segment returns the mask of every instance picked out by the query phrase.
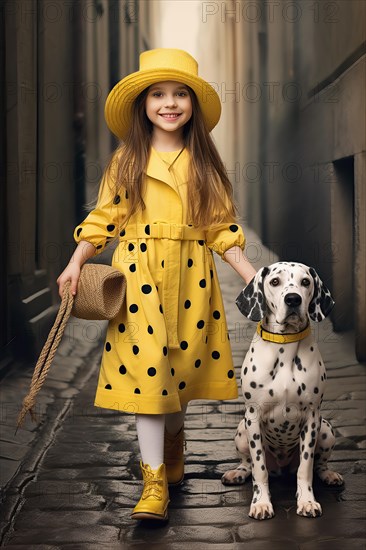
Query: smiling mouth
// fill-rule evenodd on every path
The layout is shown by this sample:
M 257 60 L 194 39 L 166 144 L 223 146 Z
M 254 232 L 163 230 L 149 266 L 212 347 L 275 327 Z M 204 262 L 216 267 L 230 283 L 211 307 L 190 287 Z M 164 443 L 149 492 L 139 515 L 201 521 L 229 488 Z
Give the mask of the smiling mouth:
M 163 113 L 158 115 L 164 118 L 164 119 L 171 120 L 176 120 L 182 114 L 178 113 Z

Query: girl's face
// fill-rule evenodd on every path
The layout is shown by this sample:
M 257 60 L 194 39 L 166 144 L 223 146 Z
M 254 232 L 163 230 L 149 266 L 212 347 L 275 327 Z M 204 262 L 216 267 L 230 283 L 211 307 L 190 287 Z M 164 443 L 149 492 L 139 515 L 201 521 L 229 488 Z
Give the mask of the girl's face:
M 181 134 L 183 130 L 183 126 L 189 121 L 192 115 L 192 103 L 188 87 L 181 83 L 172 81 L 163 81 L 150 86 L 147 95 L 145 106 L 147 116 L 154 126 L 154 131 L 159 130 L 165 133 L 170 133 Z

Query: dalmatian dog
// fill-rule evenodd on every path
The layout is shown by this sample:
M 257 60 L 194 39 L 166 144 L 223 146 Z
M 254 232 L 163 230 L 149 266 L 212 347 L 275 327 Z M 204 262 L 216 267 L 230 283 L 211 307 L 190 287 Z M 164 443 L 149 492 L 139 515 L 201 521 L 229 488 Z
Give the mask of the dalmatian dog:
M 274 514 L 269 491 L 268 474 L 279 475 L 284 467 L 291 471 L 297 471 L 297 515 L 316 518 L 322 514 L 321 505 L 315 500 L 312 487 L 313 471 L 328 485 L 343 485 L 343 480 L 341 475 L 329 469 L 327 463 L 335 443 L 334 433 L 328 421 L 322 418 L 320 410 L 326 379 L 325 367 L 311 332 L 310 319 L 319 323 L 329 314 L 334 304 L 330 293 L 313 268 L 297 263 L 279 262 L 259 270 L 253 279 L 237 298 L 236 303 L 241 313 L 253 321 L 260 322 L 242 366 L 241 377 L 242 389 L 245 402 L 244 419 L 239 423 L 235 437 L 235 444 L 242 461 L 236 469 L 227 471 L 221 478 L 225 485 L 242 484 L 252 473 L 253 493 L 249 516 L 259 520 L 272 518 Z

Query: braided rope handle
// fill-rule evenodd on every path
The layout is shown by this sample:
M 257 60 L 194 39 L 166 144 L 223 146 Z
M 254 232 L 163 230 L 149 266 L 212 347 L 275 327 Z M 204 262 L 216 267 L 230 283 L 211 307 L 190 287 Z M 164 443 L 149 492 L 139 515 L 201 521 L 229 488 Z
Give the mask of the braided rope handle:
M 61 304 L 56 318 L 40 354 L 33 373 L 29 391 L 23 400 L 22 408 L 18 416 L 15 435 L 18 429 L 22 424 L 29 411 L 32 421 L 38 422 L 37 416 L 33 410 L 38 392 L 39 392 L 45 380 L 60 341 L 63 335 L 66 324 L 70 316 L 74 300 L 74 298 L 70 291 L 70 281 L 66 281 L 64 289 Z

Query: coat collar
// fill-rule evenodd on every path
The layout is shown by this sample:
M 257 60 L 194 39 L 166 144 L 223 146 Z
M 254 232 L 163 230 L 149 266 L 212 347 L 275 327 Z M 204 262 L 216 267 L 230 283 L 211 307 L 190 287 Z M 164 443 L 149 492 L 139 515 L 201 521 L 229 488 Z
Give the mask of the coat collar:
M 163 162 L 156 151 L 152 146 L 151 149 L 149 159 L 146 168 L 146 175 L 158 180 L 162 181 L 166 183 L 176 191 L 177 191 L 174 181 L 166 163 Z M 188 164 L 189 158 L 189 154 L 186 147 L 182 152 L 177 162 L 182 163 L 184 168 Z

